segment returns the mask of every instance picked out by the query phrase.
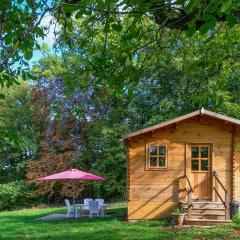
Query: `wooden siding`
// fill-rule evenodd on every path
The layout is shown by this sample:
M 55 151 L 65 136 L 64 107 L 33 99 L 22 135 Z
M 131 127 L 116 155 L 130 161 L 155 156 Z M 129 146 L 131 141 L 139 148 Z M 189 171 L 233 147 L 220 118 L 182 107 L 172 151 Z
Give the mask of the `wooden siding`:
M 231 124 L 226 124 L 222 121 L 204 116 L 202 117 L 197 116 L 196 118 L 187 120 L 175 126 L 168 126 L 143 135 L 130 138 L 128 141 L 129 164 L 128 169 L 128 192 L 129 196 L 128 215 L 129 219 L 153 219 L 169 214 L 178 202 L 178 195 L 179 187 L 178 178 L 185 174 L 185 164 L 186 166 L 186 174 L 190 176 L 191 172 L 189 159 L 185 160 L 187 155 L 186 153 L 190 143 L 200 143 L 211 144 L 212 148 L 212 169 L 217 171 L 221 180 L 226 188 L 232 192 L 240 200 L 240 184 L 236 184 L 240 181 L 240 154 L 237 150 L 235 157 L 235 167 L 236 174 L 234 178 L 232 176 L 233 165 L 232 138 L 232 131 L 233 129 Z M 168 168 L 159 170 L 146 170 L 146 154 L 145 150 L 146 144 L 153 144 L 160 143 L 167 144 L 168 148 Z M 240 141 L 240 128 L 236 126 L 236 146 Z M 236 190 L 232 191 L 232 181 L 235 181 Z

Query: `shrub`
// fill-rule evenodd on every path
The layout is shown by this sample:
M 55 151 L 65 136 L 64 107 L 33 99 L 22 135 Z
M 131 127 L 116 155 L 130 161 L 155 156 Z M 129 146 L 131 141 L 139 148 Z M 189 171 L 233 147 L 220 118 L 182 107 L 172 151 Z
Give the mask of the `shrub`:
M 0 184 L 0 210 L 10 210 L 29 206 L 29 203 L 31 203 L 31 196 L 30 191 L 31 193 L 32 186 L 23 181 L 14 181 L 16 182 L 12 182 L 4 184 Z
M 235 214 L 232 218 L 232 221 L 236 224 L 240 225 L 240 213 Z
M 179 208 L 175 208 L 173 214 L 178 215 L 182 214 L 181 213 L 181 210 Z

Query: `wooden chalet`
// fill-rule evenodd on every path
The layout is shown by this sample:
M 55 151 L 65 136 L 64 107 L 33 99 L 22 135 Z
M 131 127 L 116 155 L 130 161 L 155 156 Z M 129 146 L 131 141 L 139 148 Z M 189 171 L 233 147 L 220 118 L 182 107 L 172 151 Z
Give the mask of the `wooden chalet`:
M 168 121 L 131 133 L 123 138 L 128 150 L 128 218 L 132 220 L 155 219 L 167 216 L 177 207 L 181 206 L 187 213 L 186 222 L 189 224 L 202 224 L 207 225 L 230 222 L 229 202 L 232 200 L 240 200 L 240 154 L 238 150 L 240 143 L 240 120 L 210 111 L 202 109 Z

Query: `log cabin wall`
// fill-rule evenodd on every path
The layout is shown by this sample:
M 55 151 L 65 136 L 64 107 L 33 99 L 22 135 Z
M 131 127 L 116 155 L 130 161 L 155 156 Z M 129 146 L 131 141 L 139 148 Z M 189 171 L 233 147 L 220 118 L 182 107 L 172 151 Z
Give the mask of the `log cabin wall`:
M 155 219 L 167 216 L 178 204 L 178 196 L 179 186 L 178 178 L 184 175 L 186 170 L 187 175 L 191 171 L 188 159 L 187 169 L 185 169 L 185 141 L 188 147 L 190 143 L 196 143 L 211 144 L 212 148 L 212 170 L 217 171 L 221 180 L 226 188 L 232 192 L 232 183 L 233 179 L 232 174 L 232 125 L 224 123 L 223 121 L 205 116 L 198 116 L 191 119 L 187 119 L 182 122 L 140 135 L 128 139 L 128 151 L 129 155 L 128 168 L 128 201 L 128 218 L 133 220 L 146 219 Z M 146 165 L 147 144 L 164 143 L 168 148 L 168 165 L 166 169 L 156 170 L 147 170 Z M 239 182 L 240 178 L 240 154 L 238 150 L 236 154 L 236 162 L 235 167 L 236 171 L 235 182 Z M 236 127 L 236 146 L 240 141 L 240 129 Z M 235 196 L 240 200 L 240 185 L 236 184 Z

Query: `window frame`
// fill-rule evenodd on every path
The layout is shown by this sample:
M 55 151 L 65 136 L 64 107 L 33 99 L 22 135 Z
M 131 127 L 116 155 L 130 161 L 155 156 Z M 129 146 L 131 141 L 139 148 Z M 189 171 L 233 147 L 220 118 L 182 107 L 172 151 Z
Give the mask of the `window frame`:
M 211 145 L 209 144 L 190 144 L 191 148 L 190 146 L 190 151 L 191 167 L 191 172 L 208 172 L 210 167 L 211 155 Z M 207 147 L 208 149 L 208 157 L 202 157 L 201 155 L 201 151 L 202 147 Z M 202 160 L 207 160 L 208 162 L 208 170 L 202 170 Z M 198 149 L 198 157 L 193 157 L 192 154 L 192 149 L 193 147 L 197 147 Z M 193 160 L 197 160 L 198 162 L 198 170 L 193 170 L 192 167 L 193 166 L 192 163 Z
M 150 143 L 147 145 L 146 164 L 146 170 L 164 170 L 168 169 L 168 145 L 165 143 Z M 157 166 L 154 166 L 156 167 L 150 165 L 150 158 L 152 157 L 156 157 L 157 159 Z M 151 155 L 150 152 L 151 146 L 157 146 L 157 154 L 155 155 Z M 164 146 L 166 148 L 166 152 L 165 155 L 159 153 L 159 148 L 160 146 Z M 160 158 L 161 157 L 165 157 L 165 165 L 163 166 L 159 166 Z

